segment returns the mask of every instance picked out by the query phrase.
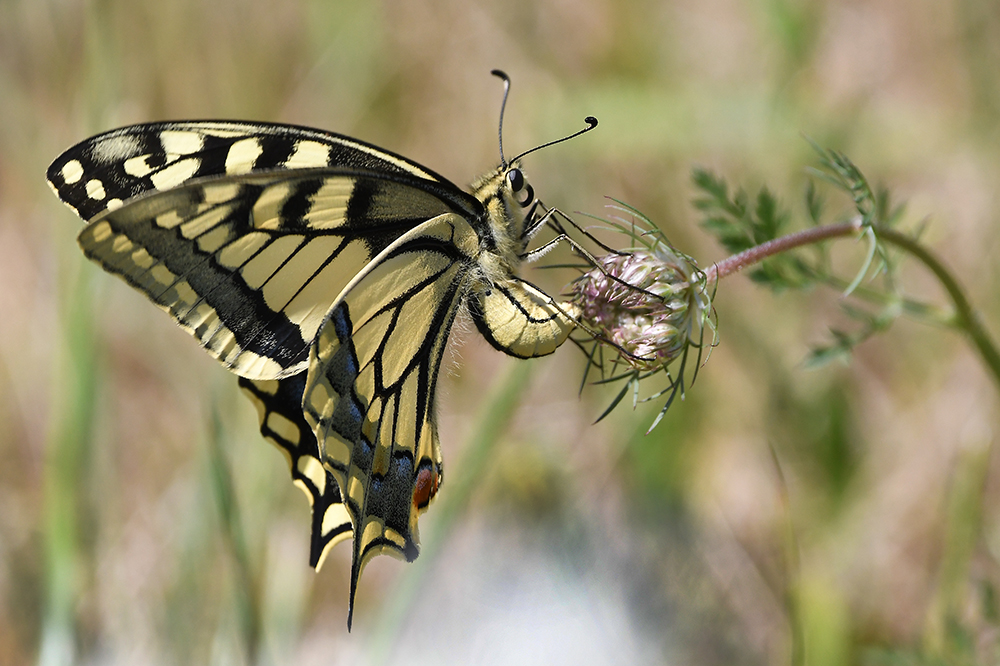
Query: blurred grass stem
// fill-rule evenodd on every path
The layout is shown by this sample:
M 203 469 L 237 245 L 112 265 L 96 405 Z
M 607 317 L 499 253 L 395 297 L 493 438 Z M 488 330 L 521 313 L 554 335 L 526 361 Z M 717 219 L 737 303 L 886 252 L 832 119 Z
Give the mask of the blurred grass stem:
M 237 615 L 242 646 L 248 665 L 258 664 L 262 619 L 262 606 L 260 577 L 256 575 L 251 561 L 231 468 L 223 448 L 224 428 L 218 398 L 213 403 L 209 438 L 211 461 L 212 486 L 218 505 L 224 538 L 231 551 L 236 569 L 234 576 Z
M 93 418 L 98 387 L 92 315 L 91 273 L 80 271 L 68 296 L 64 317 L 62 353 L 54 386 L 54 428 L 47 442 L 44 485 L 46 590 L 44 618 L 38 663 L 44 666 L 74 663 L 76 657 L 78 596 L 81 592 L 81 558 L 85 555 L 80 530 L 81 524 L 86 525 L 87 502 L 83 496 L 89 467 Z

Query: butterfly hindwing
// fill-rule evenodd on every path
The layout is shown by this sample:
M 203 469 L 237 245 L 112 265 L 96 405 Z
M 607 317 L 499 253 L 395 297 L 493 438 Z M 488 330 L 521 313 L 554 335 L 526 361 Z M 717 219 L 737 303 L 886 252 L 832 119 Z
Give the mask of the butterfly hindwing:
M 312 521 L 310 547 L 310 565 L 319 571 L 329 551 L 333 546 L 352 535 L 352 522 L 344 506 L 339 487 L 330 472 L 324 467 L 312 428 L 305 421 L 301 406 L 306 376 L 304 372 L 288 378 L 279 380 L 250 380 L 242 377 L 238 379 L 240 386 L 258 411 L 261 434 L 284 454 L 290 467 L 293 483 L 305 492 L 312 510 Z
M 358 579 L 365 564 L 376 554 L 386 553 L 412 560 L 417 554 L 417 517 L 433 497 L 442 480 L 442 461 L 435 421 L 436 381 L 451 327 L 466 292 L 481 238 L 460 215 L 442 215 L 419 226 L 381 254 L 335 306 L 320 329 L 311 357 L 303 404 L 306 420 L 313 425 L 325 462 L 344 491 L 344 502 L 356 528 L 352 574 L 352 605 Z
M 469 299 L 469 309 L 478 330 L 491 345 L 509 355 L 521 358 L 532 358 L 550 354 L 566 340 L 574 325 L 571 318 L 578 314 L 576 307 L 567 303 L 558 304 L 544 292 L 525 280 L 513 276 L 501 281 L 496 281 L 486 289 L 474 290 Z

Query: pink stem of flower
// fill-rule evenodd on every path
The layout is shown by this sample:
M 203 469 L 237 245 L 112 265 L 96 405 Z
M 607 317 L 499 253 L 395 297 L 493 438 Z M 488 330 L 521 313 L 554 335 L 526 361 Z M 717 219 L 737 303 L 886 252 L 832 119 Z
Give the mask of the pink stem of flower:
M 769 241 L 732 256 L 706 269 L 705 274 L 709 284 L 770 257 L 795 248 L 832 238 L 851 235 L 861 230 L 860 221 L 814 227 Z
M 947 292 L 955 308 L 954 324 L 964 331 L 985 362 L 996 382 L 1000 386 L 1000 352 L 986 329 L 980 313 L 971 305 L 957 280 L 940 260 L 914 239 L 893 229 L 874 226 L 879 239 L 903 249 L 915 257 L 933 272 Z M 705 272 L 707 284 L 711 284 L 748 266 L 785 251 L 831 238 L 849 236 L 857 233 L 863 228 L 860 219 L 845 223 L 815 227 L 772 240 L 730 257 L 708 268 Z

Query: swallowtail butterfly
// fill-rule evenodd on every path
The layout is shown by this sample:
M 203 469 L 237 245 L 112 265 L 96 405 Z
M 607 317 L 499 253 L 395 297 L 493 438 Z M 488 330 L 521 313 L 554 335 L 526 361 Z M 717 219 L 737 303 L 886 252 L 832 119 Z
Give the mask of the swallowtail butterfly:
M 318 570 L 331 546 L 353 535 L 349 628 L 361 570 L 374 555 L 386 553 L 412 561 L 418 554 L 417 517 L 433 499 L 442 482 L 442 460 L 435 421 L 435 392 L 440 365 L 454 320 L 463 306 L 492 347 L 523 359 L 552 353 L 574 327 L 572 310 L 515 275 L 532 236 L 546 219 L 520 169 L 518 156 L 477 180 L 469 194 L 439 175 L 403 157 L 352 138 L 298 126 L 251 122 L 182 121 L 133 125 L 94 136 L 65 151 L 49 167 L 46 177 L 59 198 L 87 222 L 77 241 L 87 257 L 147 296 L 234 374 L 259 411 L 261 433 L 287 455 L 294 483 L 304 490 L 312 505 L 311 564 Z

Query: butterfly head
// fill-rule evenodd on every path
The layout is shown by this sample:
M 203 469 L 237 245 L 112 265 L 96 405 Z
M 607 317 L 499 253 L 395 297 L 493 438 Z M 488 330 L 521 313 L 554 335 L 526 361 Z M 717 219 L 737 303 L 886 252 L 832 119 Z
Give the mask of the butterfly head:
M 519 219 L 519 228 L 515 230 L 516 237 L 521 238 L 526 226 L 524 220 L 528 218 L 528 236 L 535 225 L 531 222 L 540 203 L 536 198 L 532 186 L 528 183 L 520 166 L 521 158 L 540 149 L 563 142 L 591 130 L 597 126 L 597 118 L 589 116 L 585 119 L 587 127 L 565 137 L 534 147 L 519 154 L 508 161 L 504 156 L 501 138 L 501 163 L 494 178 L 499 178 L 499 182 L 493 182 L 489 179 L 479 184 L 477 191 L 490 190 L 496 192 L 504 205 L 503 219 L 509 220 Z M 495 218 L 497 211 L 490 210 L 491 216 Z M 522 246 L 518 251 L 524 251 Z
M 481 256 L 481 267 L 487 269 L 495 261 L 497 270 L 486 270 L 488 275 L 499 275 L 515 270 L 530 236 L 525 230 L 532 226 L 526 220 L 532 216 L 536 201 L 533 189 L 527 180 L 518 162 L 500 166 L 485 175 L 473 184 L 472 193 L 479 201 L 483 208 L 483 229 L 488 231 L 483 240 L 490 257 Z

